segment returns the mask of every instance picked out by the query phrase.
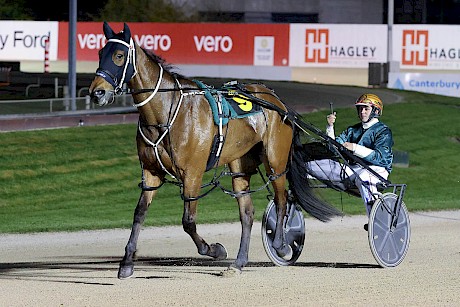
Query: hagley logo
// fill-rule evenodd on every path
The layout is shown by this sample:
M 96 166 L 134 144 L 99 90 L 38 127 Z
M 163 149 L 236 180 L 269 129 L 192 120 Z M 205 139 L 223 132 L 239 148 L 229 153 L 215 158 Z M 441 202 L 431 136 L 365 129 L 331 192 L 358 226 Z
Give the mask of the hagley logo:
M 329 29 L 306 29 L 305 34 L 305 41 L 306 45 L 305 50 L 305 63 L 328 63 L 329 51 Z
M 402 64 L 405 65 L 428 66 L 428 30 L 403 30 L 402 39 Z

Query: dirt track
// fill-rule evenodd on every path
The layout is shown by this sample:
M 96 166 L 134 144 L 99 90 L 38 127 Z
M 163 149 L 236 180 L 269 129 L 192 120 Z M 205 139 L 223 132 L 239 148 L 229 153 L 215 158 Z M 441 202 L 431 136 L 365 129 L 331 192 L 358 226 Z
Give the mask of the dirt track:
M 230 256 L 227 261 L 215 261 L 199 256 L 193 243 L 180 227 L 148 228 L 141 231 L 134 277 L 123 281 L 117 279 L 118 264 L 129 236 L 129 229 L 91 232 L 14 235 L 0 235 L 0 280 L 1 306 L 338 306 L 460 306 L 460 210 L 431 213 L 410 213 L 412 233 L 409 251 L 402 264 L 393 269 L 383 269 L 376 265 L 368 245 L 367 234 L 361 227 L 367 221 L 364 216 L 345 217 L 326 224 L 307 218 L 307 235 L 304 251 L 294 267 L 276 267 L 270 262 L 263 248 L 260 232 L 261 224 L 255 224 L 253 229 L 249 263 L 241 275 L 230 278 L 219 277 L 219 273 L 226 268 L 236 256 L 240 233 L 240 224 L 198 225 L 198 232 L 210 243 L 219 242 L 225 245 Z M 362 88 L 349 87 L 345 88 L 289 83 L 267 84 L 276 89 L 278 94 L 299 112 L 307 112 L 319 108 L 328 108 L 331 100 L 336 107 L 348 105 L 364 92 Z M 49 120 L 31 121 L 6 130 L 7 122 L 0 124 L 6 131 L 49 127 L 53 120 Z M 387 103 L 399 102 L 402 98 L 384 90 L 373 90 Z M 94 117 L 85 121 L 88 125 L 99 124 Z M 74 121 L 59 126 L 77 125 L 78 118 Z
M 214 261 L 198 255 L 192 241 L 183 231 L 181 227 L 147 228 L 141 232 L 134 278 L 119 281 L 116 276 L 119 262 L 129 235 L 129 230 L 114 230 L 90 232 L 17 235 L 0 235 L 0 272 L 1 306 L 8 306 L 329 306 L 333 305 L 360 306 L 460 306 L 460 211 L 410 213 L 412 234 L 408 255 L 399 267 L 383 269 L 376 265 L 367 242 L 367 234 L 362 228 L 366 218 L 362 216 L 346 217 L 326 224 L 307 218 L 307 235 L 304 250 L 295 266 L 277 267 L 270 262 L 262 246 L 259 222 L 253 229 L 249 265 L 242 274 L 232 278 L 225 278 L 218 276 L 236 256 L 240 232 L 240 224 L 198 225 L 198 231 L 209 243 L 219 242 L 225 245 L 230 256 L 227 261 Z

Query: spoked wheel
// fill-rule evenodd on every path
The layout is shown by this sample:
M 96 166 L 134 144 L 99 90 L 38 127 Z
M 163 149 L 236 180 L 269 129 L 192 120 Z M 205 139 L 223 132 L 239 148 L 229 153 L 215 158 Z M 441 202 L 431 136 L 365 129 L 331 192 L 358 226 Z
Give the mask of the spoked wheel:
M 263 216 L 261 234 L 262 232 L 262 237 L 263 245 L 267 255 L 274 264 L 280 266 L 287 266 L 296 262 L 300 255 L 304 246 L 305 234 L 305 224 L 304 217 L 301 210 L 294 204 L 288 202 L 287 208 L 288 216 L 284 218 L 284 230 L 287 243 L 292 249 L 292 257 L 286 260 L 278 255 L 272 244 L 274 239 L 275 233 L 277 216 L 275 203 L 272 199 L 267 206 Z
M 370 248 L 375 259 L 381 267 L 394 267 L 400 264 L 403 260 L 408 250 L 410 238 L 410 223 L 407 209 L 403 201 L 401 204 L 398 219 L 396 225 L 391 225 L 396 203 L 398 196 L 393 193 L 385 193 L 377 200 L 372 209 L 369 218 L 368 236 Z

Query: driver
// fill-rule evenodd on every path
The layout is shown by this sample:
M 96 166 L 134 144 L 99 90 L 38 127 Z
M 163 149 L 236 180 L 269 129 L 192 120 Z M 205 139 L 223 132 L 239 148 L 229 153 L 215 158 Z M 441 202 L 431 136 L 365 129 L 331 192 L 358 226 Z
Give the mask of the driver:
M 371 94 L 363 94 L 356 100 L 355 105 L 360 122 L 344 130 L 339 136 L 335 137 L 334 126 L 336 118 L 336 111 L 327 116 L 327 123 L 326 134 L 341 144 L 355 155 L 360 158 L 373 170 L 383 178 L 387 179 L 392 169 L 393 154 L 392 152 L 393 140 L 392 133 L 389 127 L 378 120 L 383 111 L 383 104 L 381 100 L 377 95 Z M 358 164 L 351 164 L 347 166 L 339 162 L 329 159 L 324 159 L 320 160 L 314 160 L 307 163 L 307 167 L 311 175 L 321 180 L 325 180 L 335 182 L 343 182 L 350 179 L 357 187 L 363 200 L 368 216 L 376 199 L 377 188 L 376 185 L 380 182 L 379 178 Z M 367 225 L 365 223 L 364 227 L 367 232 Z

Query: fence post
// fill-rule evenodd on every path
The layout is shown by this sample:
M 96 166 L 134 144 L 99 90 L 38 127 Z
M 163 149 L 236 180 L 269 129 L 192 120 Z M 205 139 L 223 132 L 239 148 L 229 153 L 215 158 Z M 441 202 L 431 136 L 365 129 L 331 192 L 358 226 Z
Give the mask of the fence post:
M 63 105 L 65 109 L 65 111 L 69 111 L 70 107 L 70 105 L 69 90 L 68 86 L 63 86 L 63 92 L 64 94 Z
M 59 98 L 59 80 L 56 76 L 54 79 L 55 89 L 55 98 Z
M 88 95 L 86 95 L 85 98 L 85 104 L 86 110 L 89 110 L 91 106 L 90 96 Z

